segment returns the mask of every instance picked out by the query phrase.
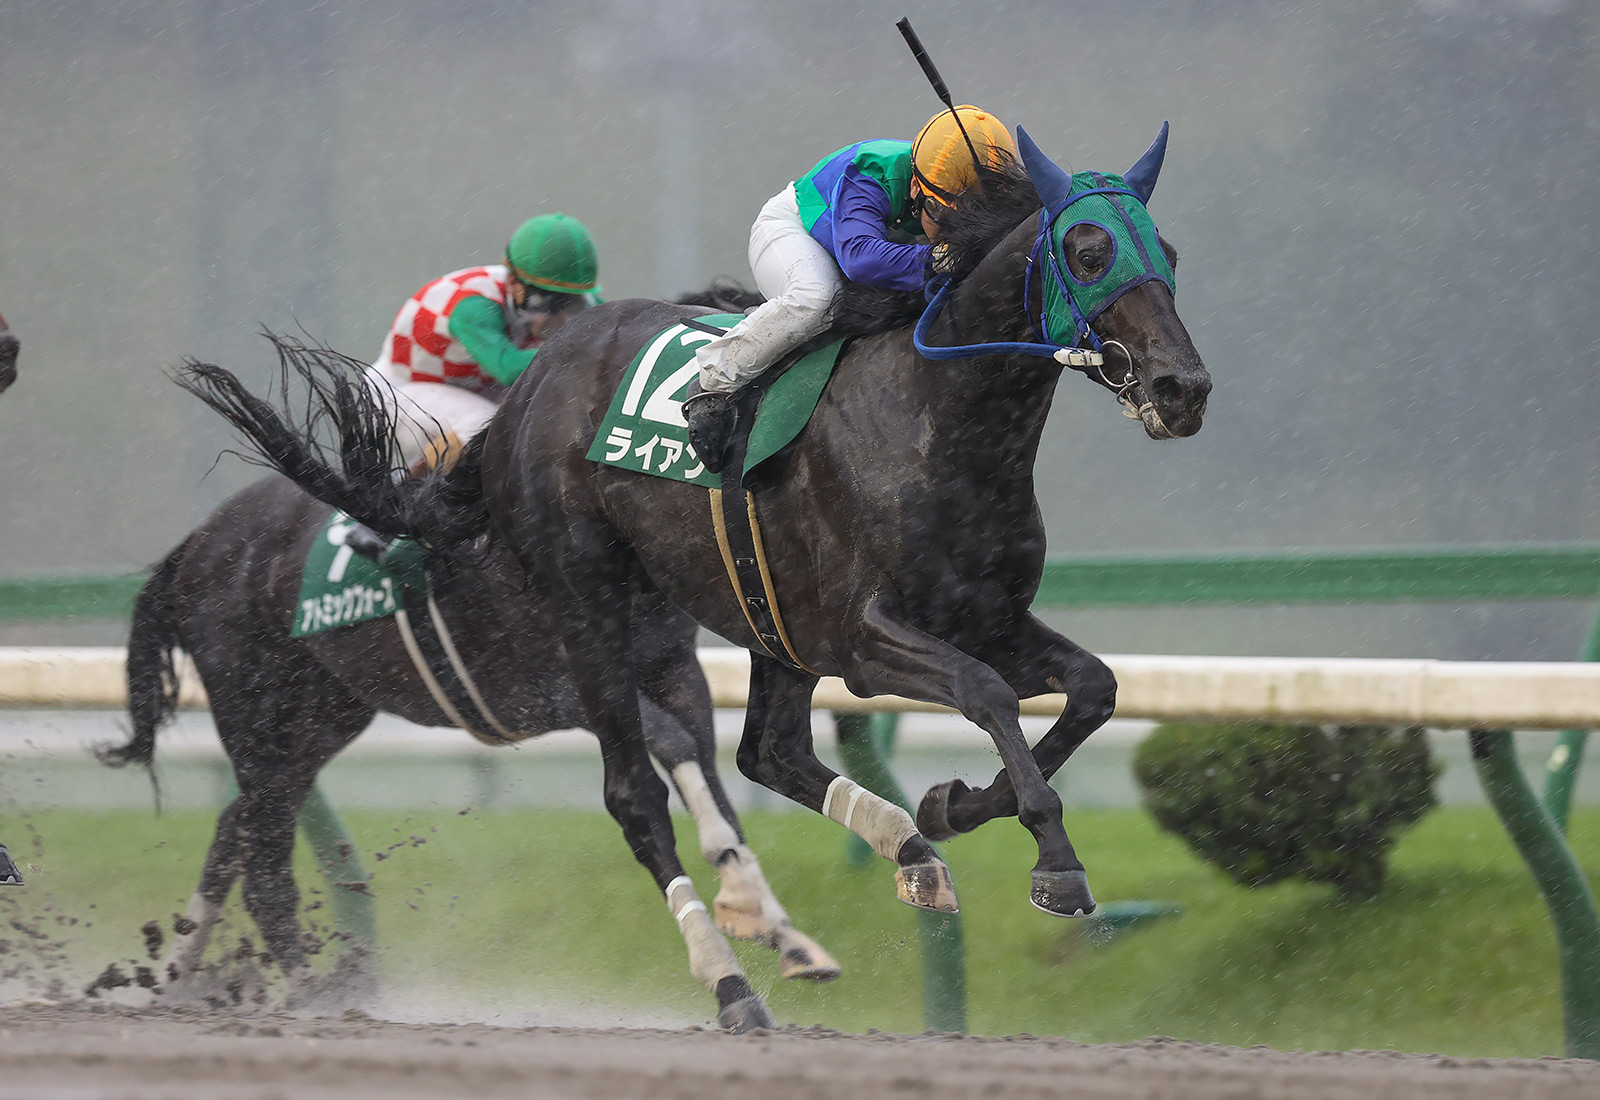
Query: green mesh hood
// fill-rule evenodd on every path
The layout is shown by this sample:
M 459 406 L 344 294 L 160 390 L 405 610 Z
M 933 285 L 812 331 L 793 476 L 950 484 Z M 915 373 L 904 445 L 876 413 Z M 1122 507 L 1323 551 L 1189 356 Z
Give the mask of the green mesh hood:
M 1123 293 L 1147 281 L 1159 281 L 1175 291 L 1175 274 L 1159 241 L 1156 227 L 1143 202 L 1130 193 L 1088 195 L 1068 201 L 1049 227 L 1049 259 L 1044 291 L 1045 339 L 1067 346 L 1078 340 L 1078 327 L 1071 308 L 1063 294 L 1070 295 L 1085 323 L 1090 323 Z M 1080 282 L 1072 275 L 1065 260 L 1065 235 L 1075 226 L 1088 223 L 1104 229 L 1113 238 L 1114 256 L 1106 271 L 1090 283 Z M 1126 190 L 1128 186 L 1120 175 L 1087 172 L 1072 175 L 1073 194 L 1103 188 Z

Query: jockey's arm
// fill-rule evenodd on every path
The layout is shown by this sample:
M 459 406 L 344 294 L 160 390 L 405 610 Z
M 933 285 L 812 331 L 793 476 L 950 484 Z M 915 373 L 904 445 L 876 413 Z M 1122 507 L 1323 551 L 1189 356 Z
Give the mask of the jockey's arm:
M 451 335 L 458 340 L 486 374 L 505 385 L 510 386 L 531 364 L 537 349 L 522 349 L 517 347 L 508 334 L 502 308 L 497 302 L 483 296 L 473 296 L 460 301 L 450 313 L 449 326 Z
M 834 225 L 835 257 L 844 275 L 852 281 L 872 286 L 905 291 L 920 291 L 924 284 L 925 271 L 930 245 L 902 244 L 888 239 L 894 216 L 888 196 L 878 182 L 851 167 L 840 179 L 834 201 Z

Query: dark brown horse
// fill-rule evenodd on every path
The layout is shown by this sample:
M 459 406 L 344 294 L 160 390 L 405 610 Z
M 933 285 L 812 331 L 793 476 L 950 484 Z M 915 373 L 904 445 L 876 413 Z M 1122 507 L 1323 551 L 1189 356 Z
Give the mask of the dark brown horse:
M 240 793 L 223 812 L 182 932 L 160 974 L 171 993 L 181 994 L 193 977 L 224 900 L 242 873 L 244 902 L 283 971 L 309 985 L 291 864 L 296 819 L 320 769 L 384 711 L 430 727 L 454 724 L 419 677 L 392 617 L 298 638 L 290 637 L 309 543 L 324 531 L 332 509 L 285 479 L 274 477 L 253 484 L 223 504 L 157 567 L 136 600 L 128 653 L 132 741 L 100 754 L 108 764 L 152 764 L 157 730 L 177 706 L 174 650 L 188 652 L 199 672 Z M 735 1030 L 773 1023 L 719 932 L 761 941 L 779 952 L 784 977 L 826 980 L 839 974 L 836 962 L 792 924 L 768 886 L 717 775 L 710 696 L 695 653 L 695 625 L 655 592 L 631 607 L 632 668 L 647 750 L 666 769 L 695 820 L 702 852 L 721 878 L 712 920 L 703 907 L 681 922 L 697 976 L 713 975 L 723 1024 Z M 500 545 L 440 551 L 428 561 L 435 599 L 463 664 L 511 741 L 586 724 L 562 645 L 542 601 L 531 598 L 514 560 Z M 608 765 L 604 800 L 614 813 L 628 813 L 636 797 Z M 471 479 L 479 456 L 472 448 L 457 468 L 457 479 Z M 686 878 L 675 892 L 693 894 Z M 362 389 L 347 396 L 370 401 Z
M 1044 530 L 1034 492 L 1034 459 L 1062 367 L 1056 359 L 979 350 L 962 359 L 925 359 L 904 327 L 864 336 L 849 346 L 807 429 L 753 493 L 779 607 L 797 662 L 769 656 L 731 590 L 704 490 L 595 464 L 584 458 L 624 372 L 642 345 L 686 312 L 672 305 L 630 299 L 580 315 L 549 343 L 479 438 L 482 470 L 436 475 L 418 487 L 362 475 L 361 447 L 346 446 L 343 471 L 309 463 L 284 441 L 253 433 L 267 460 L 299 480 L 336 482 L 342 508 L 379 529 L 446 546 L 487 531 L 512 551 L 566 643 L 579 699 L 616 775 L 639 799 L 621 819 L 637 854 L 680 913 L 671 888 L 681 873 L 671 847 L 664 789 L 651 770 L 632 655 L 637 649 L 635 606 L 662 593 L 702 624 L 753 650 L 750 702 L 738 762 L 745 775 L 849 827 L 897 865 L 898 894 L 911 904 L 950 911 L 956 902 L 947 870 L 909 816 L 820 764 L 812 750 L 809 700 L 819 674 L 839 675 L 860 696 L 891 693 L 954 707 L 992 736 L 1005 768 L 984 790 L 946 783 L 925 796 L 917 818 L 934 839 L 1015 814 L 1036 838 L 1039 853 L 1029 898 L 1045 911 L 1070 916 L 1093 912 L 1094 903 L 1048 778 L 1113 711 L 1116 685 L 1107 666 L 1030 614 L 1045 555 Z M 1071 211 L 1079 185 L 1024 140 L 1027 173 L 997 172 L 953 214 L 941 237 L 955 286 L 925 343 L 942 346 L 1024 341 L 1049 302 L 1042 267 L 1066 268 L 1074 284 L 1091 285 L 1111 271 L 1119 251 L 1111 232 Z M 1169 277 L 1136 279 L 1092 311 L 1093 335 L 1044 332 L 1053 344 L 1081 338 L 1105 347 L 1105 362 L 1091 375 L 1135 410 L 1152 438 L 1182 437 L 1199 430 L 1211 382 L 1174 308 Z M 1031 753 L 1018 723 L 1019 697 L 1065 692 L 1065 711 Z M 1103 189 L 1144 204 L 1158 170 L 1165 134 L 1138 165 Z M 376 429 L 344 415 L 339 425 L 348 442 Z M 880 309 L 872 329 L 910 318 Z M 1158 252 L 1152 228 L 1140 252 Z

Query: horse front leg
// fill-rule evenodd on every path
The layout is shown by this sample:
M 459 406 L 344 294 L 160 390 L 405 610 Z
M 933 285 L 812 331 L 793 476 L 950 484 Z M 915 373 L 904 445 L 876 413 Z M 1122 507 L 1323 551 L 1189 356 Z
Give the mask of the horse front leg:
M 958 911 L 951 875 L 905 811 L 828 768 L 816 758 L 810 729 L 811 697 L 818 678 L 753 652 L 745 731 L 736 757 L 742 773 L 752 780 L 841 824 L 868 843 L 879 855 L 896 863 L 897 896 L 909 905 L 943 912 Z
M 1065 693 L 1068 701 L 1061 715 L 1032 750 L 1042 776 L 1049 779 L 1084 741 L 1113 715 L 1117 684 L 1111 671 L 1101 660 L 1029 615 L 1014 631 L 1006 635 L 1001 646 L 984 656 L 1021 699 L 1049 693 Z M 919 804 L 915 819 L 929 840 L 940 841 L 971 830 L 993 819 L 1018 815 L 1018 802 L 1009 771 L 1002 770 L 987 787 L 973 789 L 957 778 L 930 788 Z
M 1020 728 L 1018 695 L 996 669 L 903 620 L 880 599 L 867 607 L 851 649 L 857 663 L 846 683 L 859 694 L 896 694 L 953 707 L 989 734 L 999 754 L 1014 792 L 1016 816 L 1034 837 L 1040 854 L 1032 873 L 1030 900 L 1039 909 L 1059 916 L 1080 917 L 1094 913 L 1095 905 L 1085 871 L 1064 829 L 1061 800 L 1048 783 Z

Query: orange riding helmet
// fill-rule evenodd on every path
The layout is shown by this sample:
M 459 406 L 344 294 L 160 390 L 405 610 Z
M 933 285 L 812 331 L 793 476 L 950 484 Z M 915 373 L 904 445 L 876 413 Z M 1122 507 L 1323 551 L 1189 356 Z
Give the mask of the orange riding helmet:
M 1005 159 L 1017 157 L 1016 147 L 1005 125 L 992 114 L 971 105 L 961 105 L 933 116 L 918 133 L 911 147 L 914 183 L 921 192 L 948 206 L 957 195 L 978 182 L 977 158 L 981 158 L 991 168 L 999 168 Z

